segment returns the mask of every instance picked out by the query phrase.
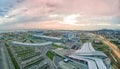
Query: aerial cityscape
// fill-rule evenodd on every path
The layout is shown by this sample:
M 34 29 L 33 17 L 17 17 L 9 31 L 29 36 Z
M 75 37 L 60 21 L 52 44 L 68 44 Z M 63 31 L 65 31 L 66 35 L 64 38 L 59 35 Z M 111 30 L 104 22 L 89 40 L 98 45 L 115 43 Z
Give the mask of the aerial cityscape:
M 120 0 L 0 0 L 0 69 L 120 69 Z
M 107 30 L 103 29 L 104 30 L 90 31 L 86 31 L 66 30 L 22 30 L 5 32 L 1 32 L 0 35 L 0 69 L 119 69 L 120 65 L 120 35 L 120 31 L 111 30 Z

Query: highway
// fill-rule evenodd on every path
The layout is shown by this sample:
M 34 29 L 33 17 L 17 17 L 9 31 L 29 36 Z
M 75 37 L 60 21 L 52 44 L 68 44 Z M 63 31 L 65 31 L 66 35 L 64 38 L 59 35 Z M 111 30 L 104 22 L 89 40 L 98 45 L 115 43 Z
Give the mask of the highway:
M 108 46 L 109 47 L 110 47 L 114 55 L 119 63 L 120 63 L 120 51 L 118 47 L 114 44 L 104 38 L 103 36 L 99 35 L 98 35 L 100 39 L 101 41 L 102 39 L 102 42 Z
M 14 66 L 11 60 L 11 58 L 10 58 L 8 53 L 3 43 L 1 41 L 0 43 L 0 59 L 3 61 L 0 61 L 0 65 L 2 65 L 0 68 L 1 69 L 14 69 Z
M 2 56 L 3 64 L 4 69 L 9 69 L 8 66 L 8 65 L 5 55 L 4 50 L 5 49 L 1 48 L 0 47 Z
M 46 60 L 50 67 L 50 69 L 56 69 L 56 67 L 53 61 L 50 60 L 46 55 L 47 51 L 51 50 L 50 49 L 50 47 L 44 47 L 42 50 L 41 54 Z

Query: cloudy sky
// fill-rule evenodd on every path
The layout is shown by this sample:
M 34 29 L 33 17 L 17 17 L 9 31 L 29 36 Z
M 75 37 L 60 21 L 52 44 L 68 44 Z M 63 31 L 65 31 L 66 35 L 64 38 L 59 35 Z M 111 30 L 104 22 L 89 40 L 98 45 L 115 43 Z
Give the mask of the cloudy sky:
M 72 30 L 88 30 L 105 29 L 120 29 L 120 0 L 0 0 L 0 30 L 5 30 L 12 29 L 10 30 L 19 29 L 52 29 L 56 30 L 60 29 L 65 30 L 63 29 Z

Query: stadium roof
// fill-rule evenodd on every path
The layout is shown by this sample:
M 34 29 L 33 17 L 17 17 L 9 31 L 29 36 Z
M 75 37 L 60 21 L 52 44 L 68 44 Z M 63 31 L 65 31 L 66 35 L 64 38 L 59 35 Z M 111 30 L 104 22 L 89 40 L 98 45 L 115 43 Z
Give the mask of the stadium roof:
M 98 56 L 107 57 L 103 52 L 99 51 L 94 51 L 96 52 L 84 52 L 74 53 L 75 55 L 82 56 Z
M 68 57 L 74 58 L 79 60 L 83 60 L 83 61 L 87 62 L 88 66 L 89 69 L 97 69 L 96 63 L 94 61 L 87 59 L 85 59 L 85 58 L 73 55 L 71 55 Z
M 84 43 L 81 49 L 76 51 L 75 53 L 86 53 L 91 52 L 95 52 L 95 49 L 93 48 L 91 43 Z
M 88 68 L 91 69 L 107 69 L 105 65 L 102 60 L 103 59 L 92 57 L 84 57 L 73 55 L 68 56 L 75 59 L 86 61 L 84 62 L 87 62 Z
M 71 55 L 67 56 L 69 57 L 80 60 L 84 60 L 82 61 L 87 62 L 88 68 L 91 69 L 107 69 L 103 61 L 101 61 L 103 60 L 97 57 L 98 56 L 107 57 L 105 54 L 99 51 L 95 51 L 95 50 L 92 45 L 91 43 L 87 43 L 83 44 L 82 48 L 79 50 L 75 51 L 75 53 Z

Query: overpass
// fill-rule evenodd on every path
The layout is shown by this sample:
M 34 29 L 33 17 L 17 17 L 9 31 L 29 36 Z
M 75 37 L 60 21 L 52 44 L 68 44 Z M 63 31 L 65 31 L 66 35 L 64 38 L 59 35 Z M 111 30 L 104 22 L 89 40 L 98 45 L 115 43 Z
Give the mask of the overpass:
M 16 41 L 13 41 L 9 43 L 14 45 L 21 46 L 29 46 L 38 47 L 51 45 L 53 42 L 49 42 L 37 43 L 25 43 Z

